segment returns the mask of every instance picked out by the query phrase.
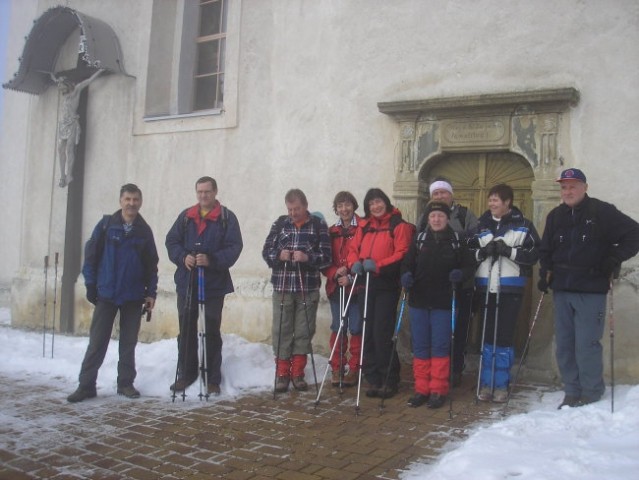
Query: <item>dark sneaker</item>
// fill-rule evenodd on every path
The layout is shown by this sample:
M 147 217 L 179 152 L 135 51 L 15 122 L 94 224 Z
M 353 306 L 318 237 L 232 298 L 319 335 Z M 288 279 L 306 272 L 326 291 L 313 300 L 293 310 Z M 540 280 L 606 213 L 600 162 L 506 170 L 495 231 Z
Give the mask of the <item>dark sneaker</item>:
M 72 394 L 67 397 L 67 401 L 71 403 L 75 403 L 83 401 L 87 399 L 93 398 L 97 396 L 97 393 L 95 387 L 89 388 L 78 387 Z
M 197 378 L 198 377 L 196 377 L 191 379 L 181 378 L 176 381 L 178 382 L 176 382 L 169 387 L 171 391 L 182 391 L 187 389 L 190 385 L 194 383 Z
M 431 393 L 431 394 L 428 400 L 427 405 L 428 408 L 433 409 L 441 408 L 444 404 L 446 400 L 446 397 L 437 393 Z
M 303 376 L 298 376 L 300 377 L 293 377 L 292 380 L 293 386 L 296 390 L 300 391 L 304 391 L 308 390 L 308 385 Z
M 415 408 L 421 406 L 426 403 L 427 403 L 429 399 L 429 395 L 419 394 L 421 393 L 416 393 L 411 397 L 409 398 L 408 402 L 407 402 L 409 406 Z
M 378 391 L 378 396 L 381 398 L 388 399 L 393 397 L 397 394 L 398 390 L 398 386 L 396 385 L 389 385 L 382 388 Z
M 221 392 L 220 387 L 218 384 L 214 384 L 210 383 L 207 386 L 207 394 L 215 396 L 219 396 Z
M 136 388 L 131 385 L 127 386 L 118 387 L 117 390 L 118 395 L 122 395 L 128 398 L 132 398 L 132 399 L 140 397 L 140 393 Z
M 565 406 L 571 407 L 579 406 L 579 399 L 577 396 L 569 395 L 565 395 L 565 396 L 562 402 L 558 407 L 558 409 L 562 409 Z
M 275 391 L 275 392 L 280 393 L 286 392 L 288 390 L 290 381 L 290 377 L 288 376 L 279 376 L 276 378 Z

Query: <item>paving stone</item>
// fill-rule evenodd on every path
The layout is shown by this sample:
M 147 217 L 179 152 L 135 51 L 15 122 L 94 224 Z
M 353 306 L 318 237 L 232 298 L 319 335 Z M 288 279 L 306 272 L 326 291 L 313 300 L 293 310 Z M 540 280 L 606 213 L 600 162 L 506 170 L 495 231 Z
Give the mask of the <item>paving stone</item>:
M 67 393 L 48 385 L 37 385 L 0 374 L 0 388 L 7 393 L 0 398 L 0 408 L 4 420 L 0 426 L 0 479 L 128 479 L 141 480 L 161 478 L 166 480 L 224 478 L 243 480 L 278 479 L 282 480 L 381 479 L 395 480 L 413 462 L 434 462 L 449 442 L 466 438 L 473 426 L 502 420 L 502 406 L 488 403 L 474 404 L 474 388 L 455 389 L 451 420 L 448 405 L 436 411 L 425 408 L 409 408 L 405 403 L 411 388 L 409 380 L 402 382 L 401 393 L 386 401 L 381 411 L 379 399 L 361 398 L 359 412 L 355 409 L 356 389 L 347 389 L 340 395 L 337 389 L 324 389 L 320 403 L 315 406 L 315 389 L 305 393 L 290 392 L 273 399 L 272 392 L 258 393 L 236 399 L 220 398 L 200 404 L 196 395 L 172 403 L 170 396 L 128 401 L 103 388 L 97 399 L 73 405 L 66 403 Z M 509 412 L 524 411 L 526 396 L 513 397 Z M 544 387 L 519 387 L 539 391 Z M 410 369 L 404 368 L 405 375 L 410 375 Z

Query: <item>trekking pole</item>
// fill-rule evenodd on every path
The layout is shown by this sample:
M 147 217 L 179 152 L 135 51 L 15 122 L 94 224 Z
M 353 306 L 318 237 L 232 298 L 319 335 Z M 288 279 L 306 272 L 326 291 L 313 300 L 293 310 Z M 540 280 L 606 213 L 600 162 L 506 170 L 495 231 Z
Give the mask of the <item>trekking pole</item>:
M 546 293 L 542 292 L 533 318 L 530 327 L 528 335 L 521 357 L 517 370 L 513 379 L 512 386 L 508 393 L 506 401 L 504 407 L 502 411 L 502 416 L 504 415 L 509 405 L 509 402 L 511 397 L 521 370 L 523 365 L 525 362 L 527 355 L 532 336 L 533 331 Z
M 203 397 L 208 401 L 209 397 L 208 388 L 208 370 L 206 336 L 205 303 L 204 274 L 204 267 L 198 265 L 198 303 L 199 307 L 198 314 L 198 326 L 200 342 L 199 357 L 200 355 L 200 383 L 199 381 L 200 390 L 199 397 L 201 401 Z M 205 393 L 203 394 L 203 389 Z
M 387 386 L 390 376 L 391 366 L 393 358 L 396 353 L 397 347 L 397 343 L 400 329 L 401 329 L 402 320 L 405 307 L 406 298 L 407 294 L 406 290 L 402 288 L 402 293 L 400 305 L 400 308 L 396 325 L 392 339 L 393 346 L 392 347 L 386 377 L 385 379 L 382 397 L 380 401 L 380 407 L 379 405 L 380 412 L 383 412 L 384 406 L 384 401 L 386 396 L 387 390 Z
M 300 283 L 300 287 L 302 295 L 302 300 L 306 319 L 307 331 L 309 338 L 310 353 L 313 373 L 316 390 L 319 396 L 319 386 L 317 378 L 312 342 L 311 328 L 309 319 L 308 312 L 306 297 L 306 293 L 304 288 L 302 272 L 300 263 L 298 261 L 297 266 L 298 274 Z
M 57 283 L 58 267 L 58 263 L 59 253 L 55 251 L 54 262 L 54 269 L 55 273 L 54 280 L 54 287 L 53 310 L 52 334 L 51 351 L 51 358 L 54 358 L 54 347 L 55 331 L 56 315 L 57 293 Z
M 44 289 L 43 312 L 43 340 L 42 353 L 43 359 L 45 356 L 46 327 L 47 305 L 47 285 L 48 269 L 49 257 L 47 254 L 44 258 Z
M 449 376 L 449 419 L 452 420 L 453 416 L 453 400 L 452 396 L 453 372 L 454 347 L 455 343 L 456 310 L 456 302 L 457 284 L 453 282 L 452 287 L 451 316 L 451 342 L 450 353 Z
M 188 349 L 188 338 L 190 331 L 190 321 L 192 301 L 192 289 L 194 278 L 194 273 L 195 269 L 192 268 L 189 272 L 189 275 L 186 294 L 184 301 L 184 309 L 182 317 L 182 324 L 180 330 L 178 345 L 178 357 L 175 376 L 174 387 L 172 395 L 172 402 L 175 402 L 177 388 L 176 387 L 178 382 L 179 374 L 185 375 L 186 369 L 186 361 Z M 185 401 L 186 393 L 185 395 L 186 387 L 185 387 L 182 393 L 182 400 Z M 180 350 L 182 353 L 182 368 L 180 371 Z
M 340 313 L 341 319 L 339 328 L 337 333 L 337 337 L 339 340 L 344 324 L 344 318 L 349 307 L 352 296 L 357 280 L 357 273 L 353 280 L 350 293 L 349 294 L 348 299 L 344 307 L 342 309 L 344 291 L 344 287 L 340 287 Z M 316 407 L 319 403 L 321 394 L 330 365 L 330 359 L 332 359 L 336 349 L 337 341 L 333 346 L 329 357 L 329 361 L 326 368 L 318 393 L 315 403 Z M 341 339 L 340 344 L 341 346 Z
M 277 349 L 275 363 L 275 371 L 273 393 L 273 400 L 277 399 L 276 398 L 277 372 L 278 363 L 280 355 L 280 349 L 282 333 L 282 326 L 284 309 L 284 305 L 286 278 L 287 268 L 288 262 L 284 262 L 284 268 L 282 278 L 282 293 L 280 303 L 280 315 L 278 331 L 278 336 Z
M 609 289 L 610 293 L 609 326 L 610 350 L 610 357 L 611 379 L 611 413 L 614 413 L 614 389 L 615 385 L 614 370 L 614 328 L 615 324 L 614 319 L 614 305 L 613 284 L 613 280 L 614 276 L 611 276 Z
M 481 373 L 483 366 L 483 351 L 485 343 L 485 337 L 489 303 L 490 290 L 490 286 L 492 278 L 492 261 L 488 273 L 485 297 L 484 301 L 484 305 L 482 335 L 480 349 L 478 372 L 477 380 L 476 393 L 475 404 L 477 404 L 479 399 L 481 382 Z
M 364 301 L 364 308 L 362 320 L 362 343 L 360 355 L 358 378 L 358 383 L 355 409 L 356 415 L 359 415 L 360 406 L 359 408 L 362 377 L 363 361 L 365 341 L 366 323 L 367 318 L 368 300 L 370 273 L 368 270 L 366 273 L 366 279 Z
M 346 333 L 344 330 L 346 312 L 345 305 L 345 287 L 340 287 L 340 325 L 336 339 L 336 341 L 339 341 L 339 377 L 338 375 L 339 381 L 338 390 L 340 395 L 343 394 L 343 371 L 344 367 L 343 363 L 344 351 L 344 344 L 342 336 L 346 337 Z M 332 358 L 332 354 L 329 360 L 329 363 Z
M 501 287 L 500 283 L 501 267 L 501 257 L 498 257 L 497 262 L 497 286 L 495 306 L 494 328 L 493 333 L 493 347 L 491 363 L 491 395 L 494 395 L 495 383 L 496 356 L 497 346 L 497 334 L 498 330 L 499 310 L 500 293 Z

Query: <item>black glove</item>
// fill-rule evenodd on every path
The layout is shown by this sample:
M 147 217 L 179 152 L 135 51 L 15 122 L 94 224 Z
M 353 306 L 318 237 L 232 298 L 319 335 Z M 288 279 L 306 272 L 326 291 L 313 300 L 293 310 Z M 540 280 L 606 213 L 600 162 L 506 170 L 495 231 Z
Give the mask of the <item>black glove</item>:
M 400 279 L 402 287 L 407 290 L 411 288 L 414 284 L 414 278 L 412 272 L 408 271 L 410 272 L 405 272 L 401 277 Z
M 455 269 L 451 270 L 448 277 L 450 282 L 454 284 L 456 284 L 462 281 L 463 275 L 462 270 L 458 269 Z
M 505 244 L 504 240 L 499 240 L 493 243 L 495 243 L 495 253 L 498 255 L 510 258 L 512 252 L 512 248 Z
M 365 259 L 363 263 L 364 270 L 367 272 L 376 272 L 377 268 L 375 261 L 371 259 Z
M 537 289 L 545 294 L 548 294 L 549 283 L 547 280 L 545 275 L 541 275 L 537 284 Z
M 87 285 L 86 286 L 86 298 L 91 304 L 96 305 L 97 303 L 98 297 L 97 286 L 93 284 L 89 284 Z
M 489 242 L 486 246 L 479 248 L 478 253 L 478 258 L 481 262 L 487 258 L 496 256 L 496 247 L 495 242 Z
M 600 270 L 605 276 L 609 278 L 614 275 L 614 278 L 617 278 L 619 274 L 618 270 L 621 264 L 621 263 L 615 256 L 610 256 L 603 259 L 600 266 Z
M 359 261 L 357 261 L 352 265 L 351 270 L 354 274 L 361 276 L 365 274 L 365 272 L 363 264 Z

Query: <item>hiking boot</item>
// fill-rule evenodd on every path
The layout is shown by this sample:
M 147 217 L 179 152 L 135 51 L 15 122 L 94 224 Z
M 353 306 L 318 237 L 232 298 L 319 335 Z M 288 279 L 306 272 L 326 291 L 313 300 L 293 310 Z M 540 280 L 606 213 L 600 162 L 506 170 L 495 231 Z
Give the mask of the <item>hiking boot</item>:
M 579 407 L 587 405 L 593 403 L 597 402 L 599 399 L 585 396 L 581 396 L 578 401 L 574 406 Z
M 339 370 L 333 370 L 332 372 L 331 381 L 331 385 L 334 387 L 338 387 L 340 383 L 340 378 L 341 376 Z
M 388 399 L 394 397 L 398 392 L 398 386 L 396 385 L 387 385 L 379 390 L 378 393 L 379 398 Z
M 480 389 L 478 396 L 478 400 L 483 401 L 491 401 L 493 397 L 490 386 L 482 386 Z
M 493 402 L 498 403 L 505 403 L 508 399 L 508 389 L 504 388 L 498 388 L 494 390 L 493 398 Z
M 421 393 L 415 393 L 414 395 L 409 398 L 407 404 L 411 407 L 416 408 L 428 402 L 429 399 L 429 395 L 419 394 Z
M 276 380 L 275 388 L 275 392 L 279 393 L 283 393 L 287 391 L 289 387 L 290 380 L 290 376 L 278 376 Z
M 221 392 L 220 387 L 218 384 L 209 383 L 207 386 L 207 391 L 208 395 L 219 396 Z
M 97 396 L 97 393 L 95 387 L 91 388 L 84 388 L 80 386 L 71 394 L 67 397 L 67 401 L 71 403 L 75 403 L 83 401 L 87 399 L 93 398 Z
M 558 409 L 562 409 L 564 406 L 573 407 L 579 406 L 579 397 L 572 395 L 565 395 L 565 396 L 562 402 L 558 407 Z
M 190 379 L 182 378 L 178 379 L 175 383 L 170 386 L 170 390 L 173 391 L 181 391 L 185 390 L 193 383 L 194 383 L 197 378 L 197 377 Z
M 427 403 L 427 407 L 431 409 L 434 409 L 441 408 L 444 404 L 446 400 L 446 397 L 437 393 L 433 392 L 430 396 Z
M 307 391 L 308 389 L 308 385 L 303 376 L 299 376 L 297 377 L 293 377 L 292 379 L 293 387 L 298 391 Z
M 118 386 L 117 391 L 118 395 L 122 395 L 128 398 L 134 399 L 140 397 L 140 393 L 133 385 L 130 385 L 126 386 Z
M 358 372 L 355 370 L 349 370 L 344 376 L 342 380 L 342 385 L 345 387 L 350 387 L 356 385 L 358 382 Z
M 370 385 L 367 391 L 366 392 L 366 396 L 370 398 L 375 398 L 380 396 L 382 387 L 377 385 Z

